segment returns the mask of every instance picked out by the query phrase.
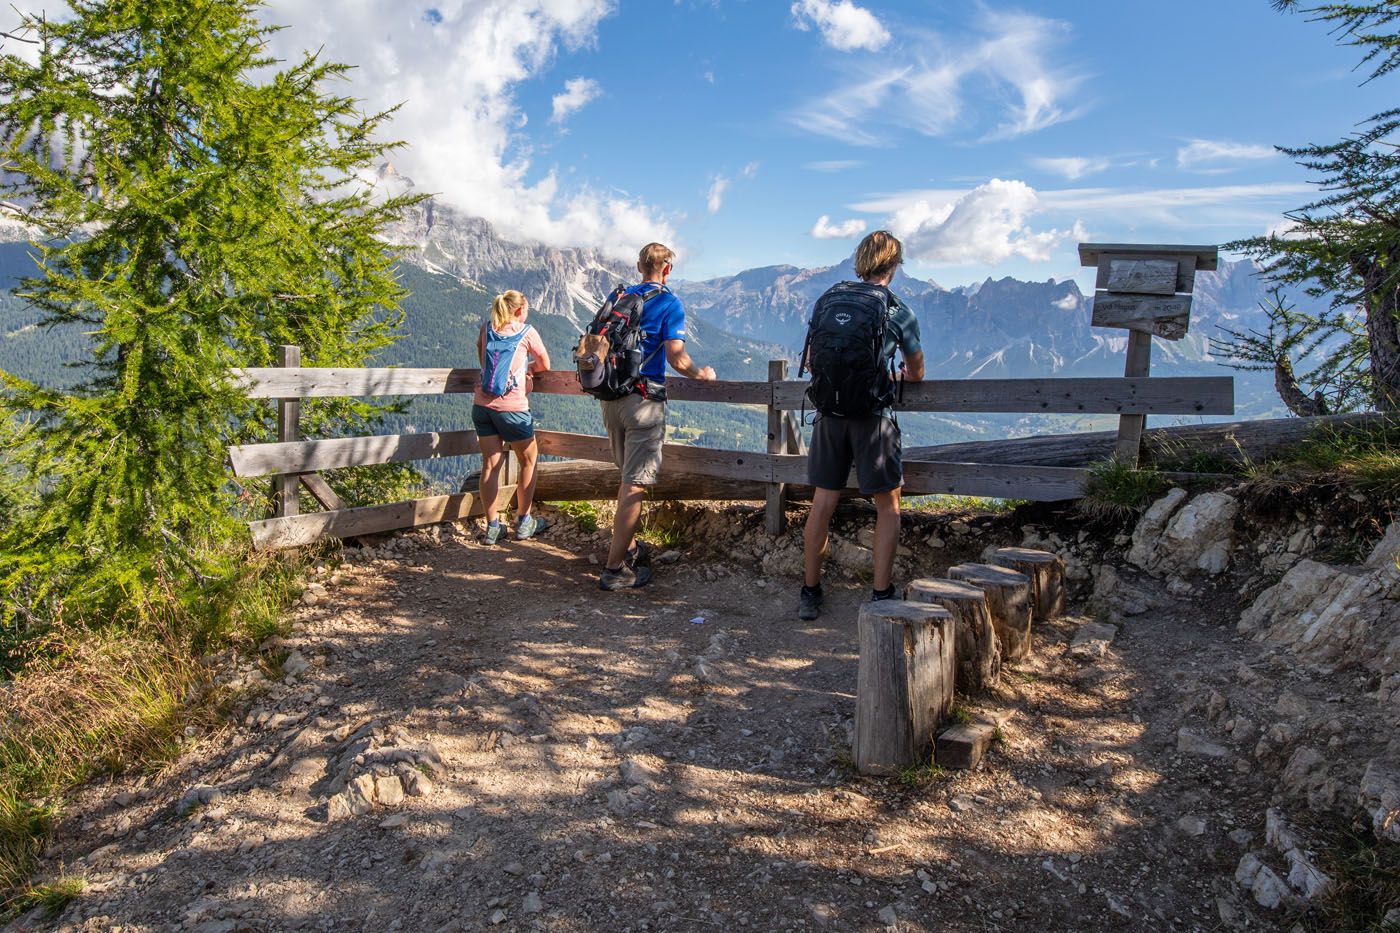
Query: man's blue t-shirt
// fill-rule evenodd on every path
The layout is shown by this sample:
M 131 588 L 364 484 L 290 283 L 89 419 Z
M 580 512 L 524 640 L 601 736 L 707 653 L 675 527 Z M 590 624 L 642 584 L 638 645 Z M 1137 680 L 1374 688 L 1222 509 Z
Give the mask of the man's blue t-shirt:
M 645 362 L 641 374 L 652 381 L 664 383 L 667 363 L 664 342 L 674 339 L 686 340 L 685 311 L 680 300 L 668 289 L 646 302 L 640 324 L 644 335 L 641 347 Z M 654 282 L 645 282 L 625 289 L 629 294 L 645 294 L 653 291 L 660 286 Z

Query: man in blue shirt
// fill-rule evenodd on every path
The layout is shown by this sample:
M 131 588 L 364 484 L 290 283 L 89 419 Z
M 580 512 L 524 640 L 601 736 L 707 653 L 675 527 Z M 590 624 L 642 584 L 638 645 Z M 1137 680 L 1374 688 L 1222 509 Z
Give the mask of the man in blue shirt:
M 829 524 L 853 467 L 861 494 L 869 496 L 878 510 L 873 543 L 873 600 L 895 598 L 892 573 L 900 525 L 900 491 L 903 483 L 901 431 L 890 408 L 860 419 L 819 414 L 814 425 L 808 460 L 809 482 L 815 489 L 804 532 L 804 582 L 799 594 L 799 619 L 817 619 L 823 599 L 821 569 L 827 548 Z M 863 282 L 883 288 L 889 306 L 882 358 L 888 365 L 898 351 L 903 357 L 903 379 L 920 382 L 924 375 L 924 359 L 917 320 L 912 311 L 887 289 L 903 260 L 902 243 L 883 229 L 867 235 L 856 250 L 855 272 Z
M 645 585 L 651 579 L 651 569 L 639 545 L 633 544 L 647 487 L 656 483 L 661 468 L 666 416 L 665 377 L 667 363 L 683 376 L 703 380 L 715 380 L 714 368 L 697 366 L 685 349 L 686 331 L 683 303 L 665 286 L 672 269 L 674 252 L 660 243 L 650 243 L 640 251 L 637 269 L 644 280 L 627 291 L 648 296 L 641 318 L 643 366 L 637 390 L 621 399 L 601 402 L 603 418 L 621 476 L 610 552 L 598 583 L 602 590 L 616 590 Z

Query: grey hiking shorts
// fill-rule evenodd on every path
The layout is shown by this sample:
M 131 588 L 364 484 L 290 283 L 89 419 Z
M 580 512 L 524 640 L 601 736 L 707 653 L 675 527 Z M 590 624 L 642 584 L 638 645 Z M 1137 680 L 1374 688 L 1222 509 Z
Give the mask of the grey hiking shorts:
M 840 490 L 845 488 L 853 465 L 856 471 L 859 492 L 866 495 L 886 492 L 902 487 L 902 443 L 900 429 L 894 418 L 876 414 L 863 418 L 846 418 L 818 413 L 814 426 L 808 461 L 808 484 L 820 489 Z
M 653 486 L 658 480 L 662 462 L 662 448 L 665 436 L 666 402 L 646 399 L 635 393 L 619 399 L 601 402 L 604 424 L 610 440 L 615 464 L 621 470 L 623 482 L 638 486 Z

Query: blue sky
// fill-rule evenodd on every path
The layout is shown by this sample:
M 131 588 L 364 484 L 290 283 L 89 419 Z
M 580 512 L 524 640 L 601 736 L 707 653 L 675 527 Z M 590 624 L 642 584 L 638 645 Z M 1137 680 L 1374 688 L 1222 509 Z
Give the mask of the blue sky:
M 1324 26 L 1274 11 L 1267 0 L 1016 3 L 847 0 L 465 0 L 414 4 L 396 0 L 268 0 L 264 18 L 288 28 L 274 36 L 274 51 L 289 56 L 307 47 L 356 66 L 351 90 L 371 108 L 403 104 L 392 129 L 410 144 L 394 161 L 416 184 L 493 223 L 506 235 L 564 246 L 593 246 L 622 259 L 654 237 L 679 247 L 679 276 L 699 279 L 767 264 L 825 265 L 848 256 L 863 231 L 887 226 L 906 239 L 910 273 L 955 286 L 994 276 L 1081 278 L 1074 247 L 1079 240 L 1216 244 L 1269 229 L 1310 196 L 1306 174 L 1270 147 L 1335 139 L 1371 113 L 1393 105 L 1398 76 L 1361 88 L 1355 49 L 1339 48 Z

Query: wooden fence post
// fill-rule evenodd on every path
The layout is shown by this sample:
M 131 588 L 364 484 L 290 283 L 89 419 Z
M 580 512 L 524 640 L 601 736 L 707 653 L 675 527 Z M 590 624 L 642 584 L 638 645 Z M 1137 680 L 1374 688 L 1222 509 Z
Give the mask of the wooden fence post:
M 766 531 L 771 535 L 780 535 L 785 529 L 785 510 L 786 492 L 784 483 L 768 483 L 766 493 Z M 788 413 L 778 410 L 774 400 L 769 400 L 767 424 L 767 451 L 771 454 L 786 453 L 789 445 L 784 416 Z M 769 364 L 768 377 L 770 383 L 777 383 L 786 380 L 788 365 L 787 360 L 770 360 Z
M 299 495 L 300 478 L 299 474 L 284 474 L 276 477 L 274 484 L 274 517 L 291 517 L 299 514 Z M 299 399 L 294 397 L 278 398 L 277 438 L 279 442 L 292 442 L 300 440 Z M 296 368 L 300 366 L 301 358 L 299 345 L 280 345 L 279 350 L 279 368 Z
M 1115 451 L 1118 460 L 1136 469 L 1139 464 L 1142 437 L 1145 429 L 1146 415 L 1140 414 L 1121 415 Z M 1125 377 L 1148 377 L 1150 373 L 1150 358 L 1153 338 L 1151 334 L 1134 330 L 1129 332 L 1125 370 Z

